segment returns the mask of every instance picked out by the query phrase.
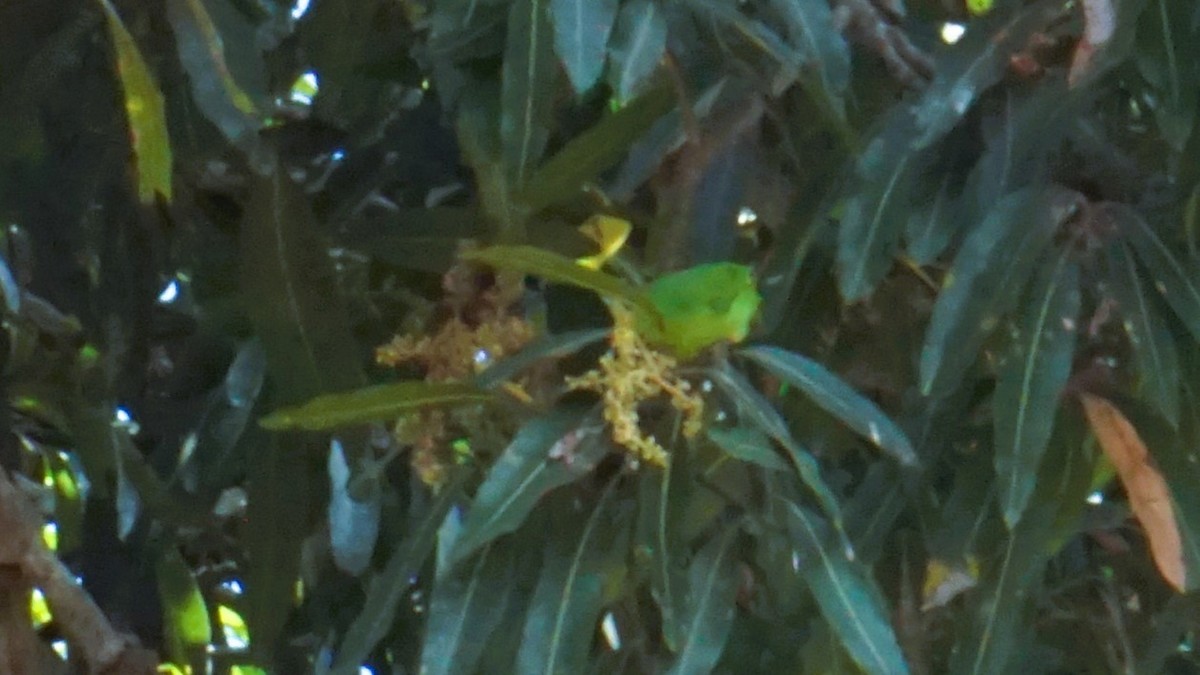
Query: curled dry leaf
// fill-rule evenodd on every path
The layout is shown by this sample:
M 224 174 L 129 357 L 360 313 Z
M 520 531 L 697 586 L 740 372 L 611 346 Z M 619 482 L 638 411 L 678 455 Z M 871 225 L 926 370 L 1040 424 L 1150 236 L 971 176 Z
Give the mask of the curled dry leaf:
M 1075 50 L 1069 72 L 1068 79 L 1070 86 L 1074 87 L 1091 70 L 1096 53 L 1112 38 L 1116 27 L 1116 13 L 1113 0 L 1082 0 L 1081 4 L 1084 15 L 1084 33 Z
M 1081 398 L 1087 418 L 1104 452 L 1114 466 L 1128 496 L 1133 513 L 1146 532 L 1154 560 L 1162 576 L 1172 587 L 1181 592 L 1186 589 L 1186 571 L 1180 534 L 1176 521 L 1168 485 L 1135 428 L 1114 404 L 1099 396 L 1084 393 Z

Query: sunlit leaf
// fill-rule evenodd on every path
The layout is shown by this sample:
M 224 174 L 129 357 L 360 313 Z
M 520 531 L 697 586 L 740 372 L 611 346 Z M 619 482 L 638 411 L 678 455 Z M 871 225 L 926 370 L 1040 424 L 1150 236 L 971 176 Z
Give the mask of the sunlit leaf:
M 909 669 L 897 643 L 882 596 L 870 576 L 869 571 L 847 560 L 831 547 L 823 531 L 824 525 L 820 518 L 793 504 L 788 503 L 789 529 L 799 545 L 801 553 L 800 570 L 826 620 L 856 663 L 867 673 L 908 674 Z
M 734 458 L 756 464 L 769 470 L 787 471 L 789 467 L 774 449 L 769 438 L 760 429 L 743 426 L 724 428 L 714 426 L 707 429 L 706 434 L 719 447 Z
M 260 423 L 264 428 L 276 431 L 294 429 L 313 431 L 334 429 L 367 422 L 392 420 L 405 413 L 433 406 L 449 406 L 484 403 L 494 396 L 469 385 L 449 383 L 430 383 L 422 381 L 407 381 L 389 384 L 375 385 L 347 392 L 321 395 L 301 405 L 280 409 L 261 419 Z
M 429 613 L 421 656 L 421 672 L 427 675 L 450 675 L 474 671 L 490 635 L 505 615 L 514 569 L 513 557 L 507 547 L 494 543 L 483 548 L 472 563 L 437 578 L 430 598 Z
M 528 176 L 541 157 L 548 139 L 554 102 L 554 88 L 558 73 L 553 47 L 553 32 L 549 18 L 549 0 L 518 0 L 511 5 L 501 82 L 500 140 L 506 169 L 514 187 L 518 189 L 525 185 Z
M 564 527 L 556 528 L 546 545 L 542 571 L 527 614 L 515 672 L 548 675 L 579 672 L 584 666 L 599 616 L 607 596 L 624 575 L 629 533 L 628 512 L 613 498 L 619 480 L 611 478 L 608 486 L 585 518 L 578 507 L 574 518 L 557 517 Z
M 584 477 L 610 449 L 599 425 L 587 426 L 587 418 L 577 410 L 559 410 L 525 423 L 495 463 L 477 492 L 448 561 L 451 568 L 490 541 L 519 527 L 531 511 L 548 491 Z
M 618 277 L 582 266 L 571 259 L 534 246 L 492 246 L 487 248 L 463 252 L 462 257 L 467 260 L 486 264 L 497 268 L 522 272 L 542 277 L 548 281 L 576 286 L 594 291 L 604 297 L 625 301 L 653 317 L 657 315 L 657 311 L 651 299 L 623 280 Z
M 390 630 L 401 602 L 409 596 L 411 579 L 419 572 L 434 549 L 437 531 L 450 509 L 459 498 L 465 472 L 458 472 L 428 505 L 415 529 L 407 533 L 396 547 L 383 570 L 373 578 L 367 589 L 366 600 L 361 611 L 347 629 L 340 645 L 330 672 L 334 675 L 359 675 L 361 666 L 375 646 Z
M 1172 426 L 1178 426 L 1180 413 L 1180 367 L 1174 340 L 1152 300 L 1153 292 L 1142 278 L 1132 254 L 1123 243 L 1110 250 L 1109 265 L 1111 291 L 1119 303 L 1118 311 L 1123 320 L 1122 324 L 1129 339 L 1137 367 L 1140 394 L 1157 409 Z
M 736 610 L 735 598 L 739 583 L 733 552 L 739 529 L 728 525 L 722 535 L 713 537 L 696 555 L 689 567 L 686 608 L 683 620 L 683 633 L 685 640 L 669 673 L 673 675 L 712 673 L 730 635 Z
M 1180 320 L 1196 339 L 1200 341 L 1200 263 L 1186 254 L 1182 248 L 1170 246 L 1163 238 L 1162 233 L 1154 228 L 1134 209 L 1123 204 L 1105 203 L 1102 207 L 1104 215 L 1111 218 L 1133 247 L 1155 289 L 1162 295 Z
M 139 200 L 145 204 L 153 204 L 157 193 L 169 202 L 172 198 L 172 155 L 165 114 L 163 97 L 153 76 L 134 40 L 109 0 L 98 0 L 106 18 L 116 57 L 117 74 L 121 81 L 135 163 Z
M 232 142 L 243 147 L 248 147 L 260 126 L 259 112 L 253 100 L 239 85 L 227 66 L 223 38 L 202 0 L 168 0 L 166 10 L 173 30 L 181 64 L 187 72 L 194 101 L 207 118 Z
M 901 429 L 873 403 L 817 362 L 797 354 L 773 346 L 752 346 L 740 351 L 780 379 L 800 389 L 816 404 L 905 465 L 916 465 L 918 460 L 910 441 Z
M 985 219 L 967 236 L 943 282 L 920 356 L 920 389 L 925 396 L 943 397 L 956 387 L 972 364 L 983 341 L 999 323 L 1000 315 L 1012 307 L 1035 264 L 1063 222 L 1075 213 L 1081 196 L 1071 190 L 1053 187 L 1020 189 L 999 201 Z
M 207 606 L 194 577 L 178 550 L 170 545 L 161 554 L 155 567 L 159 593 L 162 599 L 166 626 L 169 633 L 168 642 L 173 659 L 181 663 L 192 662 L 198 650 L 206 648 L 212 640 L 212 633 Z
M 1044 259 L 1043 268 L 1026 299 L 1024 312 L 1018 321 L 1013 347 L 999 370 L 994 398 L 995 464 L 999 486 L 998 495 L 1003 516 L 1010 529 L 1018 522 L 1033 491 L 1042 457 L 1049 442 L 1061 392 L 1070 374 L 1075 347 L 1080 299 L 1078 266 L 1070 260 L 1071 250 L 1056 253 L 1057 260 Z
M 576 260 L 580 264 L 588 268 L 598 270 L 603 267 L 606 261 L 618 253 L 626 242 L 632 229 L 631 224 L 625 219 L 599 214 L 590 217 L 580 226 L 579 231 L 594 242 L 599 248 L 598 253 Z
M 1136 429 L 1114 404 L 1099 396 L 1083 393 L 1081 400 L 1090 425 L 1106 455 L 1115 467 L 1127 494 L 1134 514 L 1146 533 L 1154 560 L 1162 577 L 1179 592 L 1185 592 L 1189 586 L 1180 532 L 1176 521 L 1171 493 L 1165 480 Z
M 575 92 L 580 95 L 590 89 L 599 79 L 604 67 L 608 39 L 617 15 L 618 0 L 551 0 L 550 7 L 553 21 L 555 50 L 563 63 Z
M 658 3 L 650 0 L 632 0 L 621 8 L 611 40 L 610 53 L 611 66 L 608 79 L 613 88 L 616 99 L 623 104 L 637 95 L 650 76 L 657 68 L 666 48 L 667 22 L 663 9 Z

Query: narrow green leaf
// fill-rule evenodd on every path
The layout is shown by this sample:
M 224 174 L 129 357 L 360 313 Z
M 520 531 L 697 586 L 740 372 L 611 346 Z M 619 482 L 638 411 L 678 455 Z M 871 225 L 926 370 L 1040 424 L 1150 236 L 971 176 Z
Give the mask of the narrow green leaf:
M 922 266 L 930 264 L 947 248 L 958 226 L 955 200 L 949 196 L 949 185 L 951 176 L 947 175 L 943 180 L 929 207 L 912 214 L 906 222 L 905 238 L 907 243 L 906 251 L 915 263 Z
M 616 99 L 622 103 L 629 101 L 637 94 L 657 67 L 666 50 L 667 25 L 666 16 L 659 4 L 650 0 L 633 0 L 622 7 L 612 37 L 610 49 L 611 66 L 608 79 L 613 88 Z
M 797 50 L 802 67 L 815 71 L 820 90 L 829 100 L 829 106 L 838 111 L 843 109 L 842 99 L 850 83 L 851 62 L 849 47 L 841 32 L 836 28 L 833 13 L 828 4 L 793 0 L 771 0 L 770 5 L 774 6 L 784 22 L 788 40 Z
M 617 15 L 618 0 L 551 0 L 551 14 L 554 25 L 554 44 L 556 52 L 563 63 L 576 94 L 583 94 L 595 85 L 603 71 L 608 39 Z
M 831 549 L 822 531 L 824 526 L 820 518 L 793 504 L 788 503 L 789 529 L 799 543 L 803 558 L 800 563 L 800 570 L 826 620 L 856 663 L 866 672 L 893 675 L 909 672 L 888 618 L 887 608 L 867 569 L 844 558 Z
M 416 529 L 406 534 L 394 550 L 385 567 L 370 583 L 362 610 L 347 629 L 330 672 L 334 675 L 358 675 L 362 664 L 376 645 L 391 629 L 399 605 L 410 593 L 412 578 L 419 573 L 434 549 L 438 529 L 452 506 L 459 499 L 466 471 L 457 472 L 448 484 L 443 486 L 435 499 L 429 503 Z
M 181 64 L 187 73 L 193 99 L 206 118 L 215 125 L 230 142 L 244 148 L 257 140 L 254 135 L 262 125 L 259 112 L 253 100 L 239 85 L 227 66 L 223 38 L 202 0 L 168 0 L 166 7 L 168 19 L 172 27 Z
M 1178 427 L 1180 412 L 1180 378 L 1179 361 L 1173 337 L 1153 304 L 1151 293 L 1141 276 L 1131 251 L 1121 242 L 1110 250 L 1108 270 L 1112 292 L 1119 304 L 1119 311 L 1125 331 L 1129 338 L 1137 368 L 1139 390 L 1142 396 L 1161 413 L 1173 427 Z
M 942 66 L 938 68 L 936 77 L 914 107 L 913 113 L 920 133 L 913 141 L 913 148 L 928 147 L 941 138 L 963 118 L 979 98 L 1008 72 L 1010 56 L 1025 47 L 1028 36 L 1043 29 L 1052 21 L 1061 16 L 1061 4 L 1055 0 L 1042 0 L 1018 10 L 1002 24 L 988 30 L 986 23 L 972 24 L 972 29 Z
M 652 301 L 648 296 L 618 277 L 579 265 L 573 260 L 547 250 L 531 246 L 492 246 L 487 248 L 465 252 L 461 255 L 466 260 L 486 264 L 496 268 L 522 272 L 542 277 L 550 282 L 572 285 L 590 290 L 610 299 L 624 300 L 650 317 L 657 317 L 658 313 Z
M 1000 315 L 1011 308 L 1041 253 L 1051 241 L 1060 224 L 1075 213 L 1082 197 L 1074 191 L 1053 186 L 1046 188 L 1028 188 L 1012 193 L 998 202 L 983 221 L 967 236 L 943 282 L 926 335 L 920 358 L 920 390 L 926 396 L 943 397 L 956 387 L 972 364 L 983 341 L 999 323 Z
M 875 405 L 817 362 L 797 354 L 773 346 L 752 346 L 739 351 L 779 378 L 801 390 L 819 406 L 905 465 L 914 466 L 919 462 L 911 443 L 902 430 Z
M 639 474 L 637 504 L 639 510 L 635 543 L 637 550 L 647 552 L 651 592 L 658 607 L 662 623 L 663 640 L 668 649 L 675 652 L 684 641 L 683 620 L 686 580 L 684 563 L 691 550 L 684 541 L 683 529 L 689 503 L 694 492 L 695 483 L 689 480 L 691 470 L 689 453 L 682 453 L 673 457 L 670 466 L 664 471 L 643 472 Z
M 159 556 L 155 569 L 159 594 L 162 599 L 170 655 L 176 663 L 192 663 L 198 655 L 202 658 L 204 651 L 212 641 L 212 632 L 207 605 L 191 571 L 175 546 L 168 546 Z
M 1077 316 L 1080 310 L 1079 269 L 1070 258 L 1072 252 L 1068 249 L 1056 254 L 1057 260 L 1053 265 L 1043 263 L 1044 267 L 1028 296 L 1012 350 L 1000 368 L 994 398 L 995 452 L 994 459 L 999 485 L 998 495 L 1004 520 L 1011 530 L 1018 523 L 1033 492 L 1042 458 L 1050 438 L 1061 392 L 1069 377 L 1075 348 Z
M 518 195 L 518 199 L 533 213 L 556 203 L 568 201 L 579 196 L 582 186 L 588 182 L 597 180 L 601 173 L 615 165 L 630 151 L 631 145 L 645 134 L 655 122 L 671 111 L 675 103 L 674 95 L 668 87 L 657 87 L 649 90 L 615 112 L 606 116 L 590 128 L 572 139 L 533 173 Z
M 873 142 L 864 152 L 857 169 L 859 179 L 852 188 L 853 192 L 846 202 L 839 227 L 837 256 L 839 289 L 848 303 L 867 296 L 891 268 L 900 237 L 909 214 L 915 162 L 914 153 L 908 146 L 911 131 L 907 123 L 900 123 Z
M 624 561 L 628 551 L 629 522 L 622 505 L 614 500 L 619 479 L 613 478 L 580 528 L 577 518 L 559 518 L 565 526 L 558 530 L 546 547 L 542 572 L 527 614 L 515 672 L 532 675 L 540 674 L 577 673 L 583 669 L 598 619 L 608 594 L 625 573 Z
M 706 431 L 707 436 L 719 447 L 734 458 L 752 463 L 769 470 L 786 471 L 790 468 L 780 457 L 772 446 L 769 438 L 759 428 L 737 426 L 731 428 L 711 427 Z
M 452 675 L 474 671 L 490 636 L 505 616 L 510 593 L 515 561 L 508 548 L 494 542 L 480 551 L 473 564 L 438 577 L 431 594 L 428 619 L 421 656 L 420 672 L 426 675 Z
M 1200 266 L 1195 259 L 1186 256 L 1182 247 L 1170 247 L 1158 232 L 1134 209 L 1123 204 L 1106 203 L 1101 207 L 1106 216 L 1110 217 L 1132 245 L 1154 286 L 1175 312 L 1177 316 L 1197 340 L 1200 340 Z M 1172 251 L 1181 251 L 1179 257 Z
M 311 431 L 322 431 L 369 422 L 393 420 L 405 413 L 433 406 L 447 406 L 482 403 L 491 399 L 493 395 L 469 385 L 449 383 L 430 383 L 422 381 L 408 381 L 389 384 L 375 385 L 347 392 L 321 395 L 301 405 L 278 409 L 260 420 L 260 426 L 272 430 L 297 429 Z
M 172 197 L 172 154 L 166 120 L 163 96 L 135 41 L 108 0 L 98 0 L 105 15 L 115 52 L 117 73 L 121 82 L 135 164 L 139 199 L 144 204 L 153 204 L 157 193 L 170 203 Z
M 549 17 L 549 0 L 517 0 L 510 8 L 502 73 L 500 135 L 505 167 L 514 189 L 520 189 L 525 183 L 529 173 L 540 159 L 549 136 L 555 99 L 554 92 L 558 72 L 552 45 L 553 37 Z
M 1187 4 L 1162 0 L 1153 0 L 1138 22 L 1137 45 L 1134 58 L 1139 72 L 1154 88 L 1157 94 L 1155 103 L 1152 107 L 1162 136 L 1175 152 L 1182 152 L 1195 123 L 1198 95 L 1194 84 L 1198 69 L 1194 45 L 1197 21 Z
M 588 418 L 577 410 L 562 409 L 530 421 L 523 426 L 493 466 L 478 491 L 449 558 L 450 568 L 490 541 L 519 527 L 543 496 L 552 489 L 575 481 L 588 474 L 595 465 L 609 450 L 609 445 L 599 425 L 589 425 Z
M 794 439 L 784 419 L 765 397 L 757 391 L 743 375 L 731 367 L 727 366 L 709 371 L 715 381 L 737 406 L 739 418 L 759 428 L 784 448 L 796 469 L 800 481 L 811 490 L 824 511 L 831 519 L 842 541 L 845 554 L 853 558 L 853 550 L 844 532 L 842 510 L 837 496 L 826 482 L 816 459 Z
M 739 528 L 728 525 L 722 534 L 713 538 L 697 553 L 688 570 L 688 599 L 683 631 L 686 640 L 668 674 L 674 675 L 706 674 L 712 672 L 721 656 L 732 629 L 736 609 L 735 598 L 740 581 L 733 554 L 733 545 L 738 538 Z

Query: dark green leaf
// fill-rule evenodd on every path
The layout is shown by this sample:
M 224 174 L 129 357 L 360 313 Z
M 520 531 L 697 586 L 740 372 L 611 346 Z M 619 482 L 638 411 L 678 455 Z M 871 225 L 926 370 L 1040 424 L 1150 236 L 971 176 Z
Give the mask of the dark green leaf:
M 800 389 L 820 407 L 862 435 L 903 464 L 911 466 L 917 464 L 917 458 L 910 441 L 901 429 L 873 403 L 815 361 L 773 346 L 753 346 L 740 351 L 780 379 Z
M 1131 344 L 1137 369 L 1139 391 L 1144 398 L 1157 409 L 1172 426 L 1178 426 L 1180 411 L 1180 380 L 1179 361 L 1173 338 L 1153 303 L 1151 289 L 1147 287 L 1134 261 L 1133 255 L 1123 243 L 1111 248 L 1108 266 L 1112 292 L 1119 304 L 1119 312 Z
M 739 418 L 757 427 L 785 448 L 796 470 L 801 482 L 811 490 L 824 511 L 832 520 L 835 528 L 841 538 L 846 555 L 853 558 L 853 550 L 843 528 L 843 516 L 838 497 L 824 479 L 818 461 L 794 439 L 784 419 L 765 397 L 740 373 L 731 367 L 711 370 L 712 377 L 737 406 Z
M 390 630 L 400 603 L 409 596 L 412 578 L 419 572 L 434 549 L 438 529 L 453 505 L 460 497 L 465 471 L 460 471 L 453 476 L 448 484 L 442 486 L 436 498 L 429 503 L 415 531 L 407 533 L 391 555 L 385 567 L 370 583 L 362 610 L 347 629 L 330 672 L 334 675 L 356 675 L 374 647 Z
M 709 438 L 728 454 L 734 458 L 756 464 L 768 470 L 785 471 L 789 468 L 774 449 L 768 437 L 757 428 L 741 426 L 731 428 L 711 427 L 706 432 Z
M 650 0 L 633 0 L 622 7 L 613 33 L 610 51 L 611 66 L 608 80 L 613 88 L 616 99 L 622 103 L 629 101 L 636 95 L 657 68 L 666 48 L 667 26 L 666 16 L 659 4 Z
M 613 499 L 619 479 L 613 478 L 580 527 L 581 513 L 558 515 L 560 526 L 546 545 L 542 572 L 527 615 L 515 672 L 550 675 L 580 672 L 585 662 L 606 596 L 625 574 L 624 561 L 628 551 L 629 522 L 621 503 Z
M 949 194 L 950 177 L 948 175 L 942 182 L 930 205 L 913 213 L 906 221 L 905 237 L 907 244 L 906 251 L 915 263 L 922 266 L 932 264 L 949 244 L 959 224 L 956 217 L 958 209 Z
M 1194 125 L 1197 109 L 1197 88 L 1193 85 L 1196 80 L 1198 67 L 1195 50 L 1196 24 L 1191 7 L 1186 4 L 1164 0 L 1153 0 L 1138 22 L 1135 61 L 1141 74 L 1156 90 L 1156 99 L 1152 107 L 1164 140 L 1177 152 L 1182 152 Z
M 668 88 L 659 87 L 651 89 L 617 111 L 603 118 L 588 130 L 575 137 L 531 175 L 517 198 L 533 212 L 553 204 L 570 200 L 578 196 L 583 185 L 598 178 L 601 173 L 619 162 L 629 151 L 631 144 L 646 133 L 651 126 L 669 112 L 674 104 L 674 97 Z
M 1111 218 L 1132 245 L 1154 286 L 1175 312 L 1177 316 L 1197 340 L 1200 340 L 1200 265 L 1179 247 L 1169 246 L 1158 232 L 1133 208 L 1118 203 L 1107 203 L 1102 206 L 1104 214 Z
M 839 112 L 842 108 L 842 99 L 850 80 L 850 50 L 840 31 L 836 29 L 833 15 L 828 4 L 824 3 L 789 0 L 772 0 L 771 4 L 782 17 L 788 40 L 797 50 L 801 66 L 815 71 L 820 91 L 828 97 L 830 106 Z
M 477 491 L 468 515 L 449 558 L 450 568 L 490 541 L 517 528 L 546 493 L 554 488 L 573 482 L 586 475 L 609 450 L 608 440 L 599 430 L 603 427 L 589 425 L 588 418 L 578 411 L 564 409 L 527 422 L 500 456 Z
M 683 520 L 687 515 L 687 507 L 694 493 L 695 484 L 690 480 L 690 453 L 674 455 L 667 470 L 642 472 L 639 478 L 638 506 L 639 510 L 635 543 L 641 550 L 649 552 L 647 563 L 650 577 L 650 588 L 660 612 L 663 640 L 669 650 L 676 651 L 684 639 L 683 629 L 685 593 L 684 562 L 690 550 L 683 540 Z
M 546 335 L 534 341 L 519 352 L 496 363 L 489 367 L 475 378 L 474 384 L 481 389 L 491 389 L 511 380 L 524 371 L 544 359 L 565 357 L 575 353 L 586 346 L 604 339 L 611 332 L 606 329 L 583 329 L 554 335 Z
M 1063 221 L 1075 213 L 1082 196 L 1072 191 L 1052 186 L 1048 188 L 1029 188 L 1012 193 L 997 203 L 985 219 L 968 235 L 943 282 L 920 356 L 920 389 L 925 396 L 943 397 L 956 387 L 973 362 L 983 341 L 999 322 L 1000 316 L 1010 308 L 1021 292 L 1024 282 Z
M 558 72 L 552 45 L 553 39 L 548 10 L 549 0 L 518 0 L 511 5 L 503 65 L 500 122 L 500 137 L 506 171 L 514 188 L 519 189 L 524 185 L 530 172 L 540 159 L 549 136 L 555 96 L 555 86 Z
M 481 550 L 472 564 L 438 577 L 432 591 L 421 659 L 421 672 L 427 675 L 450 675 L 474 671 L 490 636 L 504 617 L 510 593 L 515 562 L 509 548 L 494 542 Z
M 685 641 L 674 663 L 668 673 L 672 675 L 703 674 L 712 672 L 724 649 L 732 628 L 736 609 L 735 598 L 740 581 L 733 553 L 733 545 L 738 538 L 739 528 L 729 525 L 721 535 L 713 537 L 695 556 L 688 570 L 688 600 L 683 621 L 683 634 Z
M 913 181 L 917 173 L 917 158 L 908 145 L 912 130 L 906 118 L 898 117 L 888 129 L 868 146 L 857 163 L 858 180 L 853 183 L 851 196 L 847 199 L 838 232 L 838 281 L 843 297 L 850 303 L 869 294 L 889 270 L 909 213 Z
M 422 381 L 408 381 L 389 384 L 375 385 L 347 392 L 321 395 L 301 405 L 279 409 L 260 420 L 260 426 L 272 430 L 298 429 L 312 431 L 329 430 L 368 422 L 393 420 L 406 413 L 432 406 L 448 406 L 483 403 L 491 399 L 493 395 L 469 385 L 450 383 L 430 383 Z
M 554 26 L 554 46 L 563 63 L 576 94 L 582 94 L 591 88 L 598 80 L 604 67 L 608 39 L 617 15 L 618 0 L 551 0 L 551 10 Z
M 1068 249 L 1056 254 L 1057 259 L 1052 265 L 1047 258 L 1025 302 L 1025 310 L 1019 321 L 1012 351 L 1000 367 L 994 396 L 995 452 L 994 460 L 999 483 L 999 499 L 1003 516 L 1010 529 L 1018 523 L 1033 491 L 1042 457 L 1049 442 L 1061 392 L 1071 372 L 1080 306 L 1079 271 Z
M 802 555 L 800 570 L 826 620 L 856 663 L 867 672 L 895 675 L 910 671 L 900 650 L 889 621 L 886 606 L 867 569 L 846 559 L 829 546 L 821 519 L 802 508 L 788 503 L 789 529 L 799 544 Z

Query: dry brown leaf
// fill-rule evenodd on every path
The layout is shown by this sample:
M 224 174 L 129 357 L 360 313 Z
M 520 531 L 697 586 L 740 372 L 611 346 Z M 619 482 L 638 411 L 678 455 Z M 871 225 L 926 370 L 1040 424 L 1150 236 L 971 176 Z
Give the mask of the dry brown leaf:
M 1185 592 L 1186 574 L 1181 537 L 1176 523 L 1171 497 L 1167 484 L 1136 429 L 1113 403 L 1099 396 L 1084 393 L 1081 398 L 1087 418 L 1103 450 L 1114 466 L 1128 496 L 1134 515 L 1145 530 L 1154 560 L 1163 578 L 1179 592 Z

